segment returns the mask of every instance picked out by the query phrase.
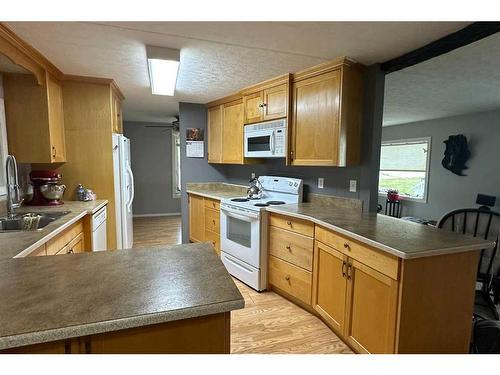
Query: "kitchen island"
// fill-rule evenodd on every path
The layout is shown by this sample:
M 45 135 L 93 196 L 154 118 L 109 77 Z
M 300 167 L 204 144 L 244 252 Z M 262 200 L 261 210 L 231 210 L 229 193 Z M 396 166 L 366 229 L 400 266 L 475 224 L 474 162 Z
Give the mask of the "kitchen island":
M 237 288 L 210 245 L 206 244 L 192 244 L 148 249 L 135 249 L 45 257 L 5 258 L 0 261 L 0 293 L 2 300 L 0 307 L 0 350 L 11 353 L 229 353 L 230 321 L 230 311 L 244 307 L 244 301 Z

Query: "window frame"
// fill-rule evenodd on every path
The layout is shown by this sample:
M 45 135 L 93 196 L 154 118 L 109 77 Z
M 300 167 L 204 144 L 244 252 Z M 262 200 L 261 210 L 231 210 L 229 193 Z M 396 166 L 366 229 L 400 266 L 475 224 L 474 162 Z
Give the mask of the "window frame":
M 381 142 L 381 148 L 385 145 L 396 145 L 416 143 L 422 143 L 427 142 L 428 146 L 428 150 L 427 155 L 426 162 L 425 179 L 424 194 L 423 198 L 417 198 L 409 197 L 404 195 L 400 195 L 401 200 L 417 202 L 418 203 L 428 203 L 428 195 L 430 172 L 430 165 L 432 149 L 432 137 L 428 137 L 411 138 L 387 140 Z M 379 197 L 387 197 L 387 193 L 380 192 L 380 176 L 377 188 Z M 380 163 L 379 164 L 379 177 L 382 170 Z M 405 171 L 403 170 L 397 170 L 400 171 Z M 381 154 L 380 157 L 381 160 Z
M 181 186 L 181 181 L 180 158 L 180 132 L 178 131 L 172 130 L 171 134 L 172 142 L 172 198 L 181 198 L 181 190 L 176 189 Z M 176 173 L 177 167 L 178 169 L 178 173 Z M 177 140 L 178 142 L 179 145 L 177 145 Z
M 0 179 L 0 197 L 6 196 L 7 194 L 6 180 L 5 171 L 5 164 L 8 153 L 8 147 L 6 125 L 4 99 L 0 97 L 0 168 L 1 166 L 0 175 L 4 177 L 2 178 L 6 181 L 3 185 Z

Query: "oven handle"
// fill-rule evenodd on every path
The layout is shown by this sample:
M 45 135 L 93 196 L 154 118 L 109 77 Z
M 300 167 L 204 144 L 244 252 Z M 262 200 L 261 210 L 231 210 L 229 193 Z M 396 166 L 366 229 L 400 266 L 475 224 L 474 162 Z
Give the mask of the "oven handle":
M 224 207 L 221 207 L 221 211 L 223 211 L 226 215 L 227 216 L 242 220 L 243 221 L 250 222 L 254 221 L 258 219 L 258 215 L 256 214 L 252 214 L 244 215 L 235 213 L 231 210 Z

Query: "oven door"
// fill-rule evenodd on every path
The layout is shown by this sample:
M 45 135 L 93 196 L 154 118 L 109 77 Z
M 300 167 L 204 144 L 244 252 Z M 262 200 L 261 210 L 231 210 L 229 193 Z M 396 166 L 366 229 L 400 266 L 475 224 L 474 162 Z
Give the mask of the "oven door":
M 253 131 L 245 131 L 245 140 L 244 144 L 245 150 L 245 157 L 275 157 L 275 130 L 265 129 L 267 130 Z
M 259 212 L 252 212 L 244 211 L 229 206 L 221 205 L 221 251 L 222 251 L 258 269 L 260 268 L 260 216 Z

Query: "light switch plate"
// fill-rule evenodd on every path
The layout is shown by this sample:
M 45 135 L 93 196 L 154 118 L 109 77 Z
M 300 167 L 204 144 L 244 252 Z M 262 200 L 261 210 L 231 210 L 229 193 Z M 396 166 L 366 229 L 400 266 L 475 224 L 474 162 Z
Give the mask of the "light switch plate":
M 255 178 L 255 173 L 253 172 L 252 171 L 251 176 L 252 179 Z
M 350 184 L 349 189 L 350 192 L 356 192 L 357 190 L 357 180 L 350 180 Z
M 324 178 L 318 178 L 318 188 L 323 189 L 324 187 Z

